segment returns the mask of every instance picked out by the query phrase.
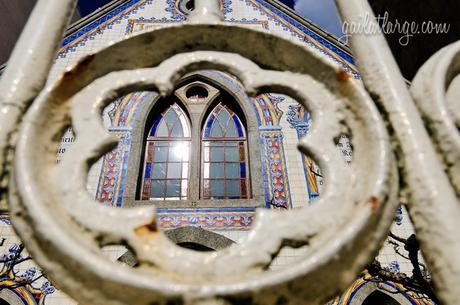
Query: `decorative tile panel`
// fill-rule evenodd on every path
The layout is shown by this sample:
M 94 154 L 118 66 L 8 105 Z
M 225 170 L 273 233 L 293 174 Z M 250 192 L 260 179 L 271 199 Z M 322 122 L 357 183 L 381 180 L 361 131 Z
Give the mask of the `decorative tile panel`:
M 174 229 L 185 226 L 194 226 L 209 230 L 249 230 L 253 222 L 255 215 L 255 208 L 217 208 L 215 209 L 207 208 L 205 209 L 159 209 L 158 212 L 159 213 L 158 218 L 160 227 L 164 230 Z
M 289 109 L 287 113 L 286 118 L 290 125 L 290 127 L 295 129 L 299 140 L 303 137 L 306 136 L 309 130 L 311 120 L 310 113 L 303 108 L 300 104 L 288 105 Z M 322 182 L 322 176 L 318 166 L 314 163 L 312 159 L 307 156 L 303 154 L 301 155 L 309 196 L 310 202 L 318 198 L 320 193 L 319 186 Z

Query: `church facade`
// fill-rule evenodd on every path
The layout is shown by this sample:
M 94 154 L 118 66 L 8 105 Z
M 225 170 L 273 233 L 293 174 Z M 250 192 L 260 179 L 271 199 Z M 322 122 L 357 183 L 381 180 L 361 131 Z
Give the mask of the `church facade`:
M 320 197 L 325 179 L 319 167 L 308 157 L 301 154 L 296 148 L 301 138 L 308 134 L 312 121 L 307 110 L 290 97 L 277 94 L 263 94 L 251 99 L 235 76 L 218 71 L 204 70 L 183 77 L 171 96 L 162 97 L 154 92 L 135 92 L 116 100 L 103 111 L 101 119 L 110 133 L 120 138 L 119 145 L 93 165 L 87 178 L 87 190 L 98 204 L 122 208 L 144 205 L 155 205 L 158 210 L 158 224 L 164 233 L 180 246 L 198 251 L 217 251 L 245 239 L 253 223 L 256 209 L 299 209 L 312 204 Z M 175 23 L 185 22 L 194 5 L 193 0 L 119 0 L 72 27 L 62 44 L 49 78 L 50 83 L 81 58 L 129 35 Z M 360 75 L 347 48 L 332 37 L 279 3 L 260 0 L 222 0 L 221 9 L 225 21 L 277 34 L 286 38 L 302 42 L 332 62 L 351 77 L 359 79 Z M 75 303 L 56 288 L 59 284 L 47 279 L 26 252 L 12 230 L 7 210 L 0 213 L 2 236 L 1 251 L 3 266 L 0 275 L 0 304 L 26 304 L 70 305 Z M 389 281 L 377 281 L 366 271 L 347 291 L 329 303 L 336 305 L 397 304 L 404 305 L 435 304 L 425 296 L 408 290 L 400 284 Z M 387 241 L 376 259 L 386 271 L 411 275 L 413 266 L 398 253 L 396 243 Z M 402 206 L 396 213 L 392 232 L 406 239 L 414 232 L 406 212 Z M 284 249 L 269 268 L 275 269 L 294 263 L 304 249 Z M 104 249 L 108 257 L 130 265 L 130 255 L 124 247 L 116 246 Z M 343 134 L 337 141 L 337 149 L 343 153 L 344 162 L 349 163 L 353 161 L 353 152 L 347 135 Z M 70 127 L 63 136 L 57 152 L 58 164 L 75 139 Z

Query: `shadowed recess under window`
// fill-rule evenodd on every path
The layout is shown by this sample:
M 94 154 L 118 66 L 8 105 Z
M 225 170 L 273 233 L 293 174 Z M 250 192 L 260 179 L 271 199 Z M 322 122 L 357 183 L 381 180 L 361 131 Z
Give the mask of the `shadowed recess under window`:
M 390 296 L 386 294 L 379 291 L 374 291 L 366 298 L 362 304 L 365 305 L 400 305 L 399 303 Z

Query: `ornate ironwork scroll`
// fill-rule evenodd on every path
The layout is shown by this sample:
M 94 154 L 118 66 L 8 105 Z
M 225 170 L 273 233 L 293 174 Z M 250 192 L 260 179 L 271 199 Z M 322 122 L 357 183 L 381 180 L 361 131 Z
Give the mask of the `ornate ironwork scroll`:
M 379 28 L 367 0 L 336 0 L 344 20 L 359 26 L 364 30 L 350 36 L 350 41 L 365 83 L 381 113 L 387 120 L 400 170 L 401 200 L 406 203 L 425 257 L 434 281 L 439 299 L 446 304 L 456 304 L 460 293 L 460 239 L 456 233 L 460 214 L 459 162 L 460 158 L 459 109 L 458 97 L 460 92 L 458 84 L 459 60 L 459 47 L 458 42 L 436 53 L 419 71 L 409 91 L 382 33 L 376 33 L 370 30 Z
M 10 168 L 13 159 L 4 157 L 3 176 L 9 183 L 8 194 L 15 228 L 38 263 L 62 289 L 82 304 L 118 305 L 177 304 L 236 304 L 243 301 L 249 304 L 322 304 L 351 283 L 366 263 L 374 258 L 392 223 L 400 191 L 410 190 L 413 215 L 418 230 L 425 230 L 424 221 L 435 206 L 444 213 L 452 212 L 442 228 L 421 236 L 426 251 L 433 251 L 433 256 L 427 255 L 436 279 L 443 285 L 447 279 L 459 284 L 456 263 L 451 273 L 433 259 L 435 255 L 442 254 L 443 263 L 448 262 L 447 254 L 428 239 L 445 235 L 456 255 L 458 241 L 451 227 L 453 218 L 458 212 L 458 199 L 448 178 L 458 182 L 455 170 L 445 174 L 407 89 L 382 66 L 383 76 L 375 70 L 375 61 L 363 53 L 370 50 L 379 59 L 382 40 L 353 40 L 356 53 L 374 101 L 361 83 L 336 67 L 315 50 L 269 33 L 222 22 L 216 0 L 200 0 L 187 24 L 173 25 L 129 37 L 83 59 L 54 83 L 40 93 L 24 117 L 17 137 L 0 141 L 3 157 L 11 146 L 16 147 L 14 159 L 14 179 L 4 168 Z M 227 72 L 237 77 L 251 96 L 270 91 L 291 96 L 309 111 L 313 119 L 309 134 L 302 139 L 299 147 L 302 152 L 310 155 L 321 168 L 326 178 L 324 195 L 312 205 L 300 210 L 260 210 L 247 240 L 214 253 L 198 253 L 176 246 L 159 231 L 154 207 L 120 209 L 95 204 L 86 192 L 85 181 L 90 165 L 115 146 L 118 140 L 107 133 L 101 121 L 101 110 L 113 100 L 133 91 L 152 90 L 168 96 L 183 75 L 200 69 L 213 69 Z M 101 247 L 108 244 L 126 244 L 132 249 L 139 264 L 137 268 L 129 268 L 110 261 L 101 254 Z M 279 270 L 267 270 L 269 265 L 283 247 L 304 247 L 308 250 L 296 263 Z M 54 160 L 59 137 L 70 124 L 76 136 L 75 142 L 58 165 Z M 335 146 L 340 134 L 349 134 L 354 149 L 352 162 L 348 166 Z M 346 19 L 366 9 L 366 1 L 338 1 Z M 437 142 L 447 161 L 458 158 L 449 145 L 444 145 L 442 132 Z M 398 163 L 410 188 L 400 187 L 391 143 L 396 147 Z M 2 80 L 2 86 L 14 95 L 15 72 L 11 69 L 9 78 Z M 16 132 L 18 122 L 2 127 L 2 136 Z M 2 98 L 2 107 L 25 102 L 26 98 L 17 100 Z M 440 293 L 446 304 L 455 304 L 450 298 L 452 290 Z M 25 86 L 16 90 L 34 97 L 37 91 Z M 56 36 L 43 40 L 57 46 Z M 41 55 L 48 60 L 54 55 L 48 50 Z M 43 18 L 50 17 L 51 9 L 42 11 Z M 445 107 L 458 107 L 452 98 Z M 260 47 L 256 50 L 250 46 L 257 42 Z M 23 67 L 21 73 L 33 67 Z M 56 21 L 55 29 L 63 24 Z M 394 63 L 383 60 L 389 67 Z M 72 4 L 67 0 L 66 9 Z

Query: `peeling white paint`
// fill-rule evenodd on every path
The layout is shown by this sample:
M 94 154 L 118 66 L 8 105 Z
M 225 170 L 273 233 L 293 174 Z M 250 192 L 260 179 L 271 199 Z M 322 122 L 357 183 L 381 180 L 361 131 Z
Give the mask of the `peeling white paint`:
M 82 304 L 119 305 L 123 304 L 146 305 L 180 300 L 187 304 L 226 304 L 250 296 L 254 304 L 272 305 L 283 297 L 292 304 L 322 304 L 352 282 L 363 266 L 374 258 L 391 225 L 398 200 L 399 187 L 394 156 L 382 115 L 360 82 L 337 70 L 324 55 L 301 44 L 261 31 L 223 23 L 218 15 L 218 2 L 211 0 L 199 1 L 188 24 L 173 25 L 129 37 L 85 58 L 39 95 L 24 118 L 19 135 L 14 163 L 15 180 L 10 179 L 9 195 L 15 228 L 38 263 L 63 290 Z M 249 94 L 271 92 L 289 95 L 310 111 L 315 123 L 307 136 L 302 139 L 299 148 L 316 160 L 327 177 L 324 194 L 316 203 L 303 209 L 285 211 L 259 210 L 252 231 L 244 242 L 214 253 L 195 253 L 176 246 L 157 231 L 154 208 L 117 209 L 98 205 L 87 194 L 85 180 L 91 164 L 118 142 L 104 130 L 101 118 L 102 109 L 116 98 L 129 92 L 155 88 L 164 95 L 170 94 L 182 75 L 201 69 L 216 69 L 230 73 L 239 78 Z M 458 256 L 450 257 L 460 251 L 453 227 L 458 215 L 458 199 L 428 136 L 410 95 L 395 68 L 382 36 L 367 38 L 357 36 L 351 38 L 368 88 L 379 96 L 395 135 L 394 140 L 404 153 L 397 156 L 405 171 L 412 197 L 411 212 L 435 280 L 448 288 L 439 291 L 446 304 L 455 304 L 450 297 L 460 288 Z M 134 269 L 112 262 L 101 253 L 101 246 L 126 242 L 135 251 L 140 265 Z M 265 270 L 281 248 L 295 243 L 309 248 L 296 265 L 270 271 Z M 8 88 L 11 97 L 19 93 L 33 98 L 38 90 L 33 90 L 34 79 L 3 78 L 0 88 Z M 59 165 L 54 162 L 59 137 L 70 122 L 77 139 Z M 353 162 L 347 166 L 333 141 L 342 133 L 349 133 L 354 149 Z M 364 1 L 338 0 L 344 16 L 351 20 L 369 9 Z M 7 134 L 16 129 L 23 112 L 17 112 L 13 121 L 2 126 L 0 144 L 3 153 L 8 145 Z M 433 98 L 443 97 L 445 88 L 440 85 L 450 63 L 445 55 L 445 61 L 436 72 L 440 82 L 433 91 Z M 41 14 L 53 13 L 56 20 L 50 27 L 61 30 L 65 13 L 71 6 L 69 0 L 62 12 L 43 10 Z M 54 55 L 60 36 L 44 37 L 51 44 L 41 54 L 45 62 Z M 458 158 L 458 147 L 443 144 L 443 137 L 436 141 L 447 158 Z M 442 121 L 447 114 L 440 105 L 429 104 L 437 110 Z M 37 71 L 43 79 L 50 65 L 45 65 Z M 24 97 L 11 104 L 21 108 L 27 99 Z M 24 85 L 17 91 L 13 85 L 16 80 Z M 455 109 L 456 102 L 448 102 L 446 108 Z M 447 125 L 435 126 L 443 134 Z M 8 102 L 1 103 L 8 116 Z M 21 71 L 29 71 L 34 66 L 25 66 Z M 260 46 L 256 51 L 250 47 L 256 43 Z M 26 37 L 34 32 L 26 28 Z M 459 52 L 450 50 L 451 58 Z

